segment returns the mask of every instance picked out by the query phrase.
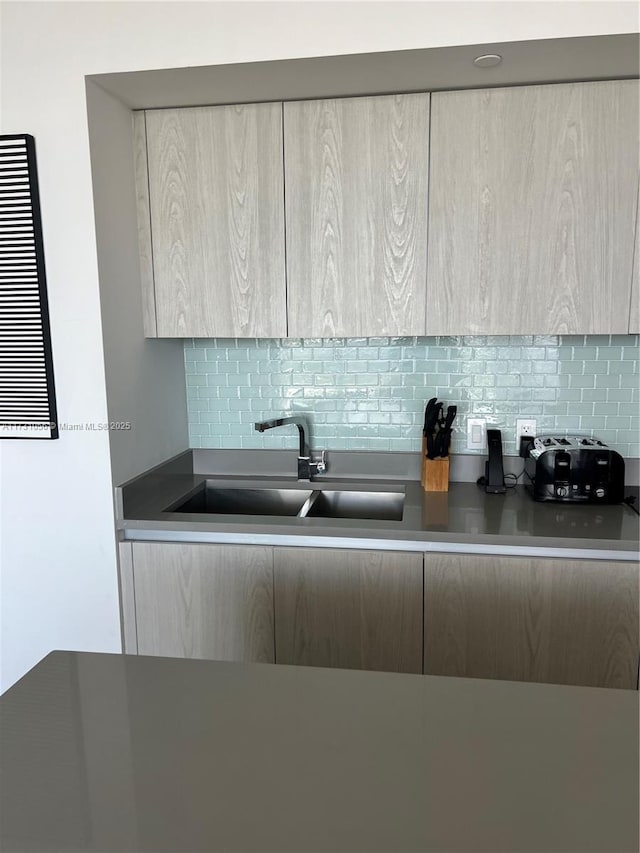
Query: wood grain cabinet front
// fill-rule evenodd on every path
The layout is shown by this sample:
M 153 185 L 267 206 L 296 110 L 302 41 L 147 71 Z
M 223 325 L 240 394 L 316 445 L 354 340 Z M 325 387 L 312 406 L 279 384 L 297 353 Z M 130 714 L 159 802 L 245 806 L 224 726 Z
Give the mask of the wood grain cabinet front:
M 276 663 L 415 673 L 422 673 L 422 609 L 423 559 L 421 553 L 300 548 L 274 548 Z
M 284 140 L 289 336 L 309 337 L 400 335 L 425 335 L 429 137 L 429 93 L 284 103 Z
M 640 334 L 640 188 L 639 186 L 638 205 L 638 209 L 636 217 L 635 246 L 633 266 L 630 315 L 629 322 L 629 334 Z
M 639 647 L 638 608 L 638 565 L 632 562 L 616 562 L 507 557 L 425 554 L 425 617 L 424 672 L 430 674 L 630 689 L 637 688 Z
M 282 136 L 282 103 L 258 104 L 147 111 L 135 126 L 139 227 L 146 335 L 155 336 L 148 315 L 154 312 L 157 337 L 278 337 L 286 335 L 286 305 Z M 145 167 L 147 171 L 148 200 L 145 195 Z M 150 273 L 148 258 L 153 258 Z
M 639 88 L 638 80 L 609 81 L 433 93 L 432 97 L 428 283 L 427 288 L 427 334 L 625 334 L 628 330 L 638 184 Z
M 208 544 L 149 543 L 136 543 L 132 545 L 134 594 L 138 653 L 144 655 L 258 662 L 274 662 L 273 557 L 271 547 Z

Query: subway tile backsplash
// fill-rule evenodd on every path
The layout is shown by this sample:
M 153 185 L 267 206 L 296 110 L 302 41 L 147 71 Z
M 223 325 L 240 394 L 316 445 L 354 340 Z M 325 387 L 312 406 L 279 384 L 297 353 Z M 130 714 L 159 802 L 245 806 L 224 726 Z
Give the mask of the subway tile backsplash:
M 517 417 L 535 417 L 538 432 L 574 432 L 597 436 L 626 457 L 640 457 L 639 337 L 635 336 L 476 336 L 250 340 L 242 339 L 188 340 L 184 345 L 191 447 L 216 448 L 297 448 L 297 431 L 293 428 L 259 433 L 253 430 L 254 422 L 287 413 L 305 413 L 309 418 L 314 449 L 419 451 L 425 401 L 432 396 L 459 407 L 451 450 L 466 454 L 466 420 L 468 416 L 485 417 L 488 425 L 502 429 L 505 453 L 515 454 L 515 422 Z

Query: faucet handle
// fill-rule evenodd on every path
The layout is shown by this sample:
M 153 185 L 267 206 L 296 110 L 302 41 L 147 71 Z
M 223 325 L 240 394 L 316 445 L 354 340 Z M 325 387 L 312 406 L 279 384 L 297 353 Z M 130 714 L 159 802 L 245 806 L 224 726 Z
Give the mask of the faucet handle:
M 314 463 L 316 473 L 320 474 L 324 473 L 327 469 L 326 451 L 322 449 L 320 460 Z

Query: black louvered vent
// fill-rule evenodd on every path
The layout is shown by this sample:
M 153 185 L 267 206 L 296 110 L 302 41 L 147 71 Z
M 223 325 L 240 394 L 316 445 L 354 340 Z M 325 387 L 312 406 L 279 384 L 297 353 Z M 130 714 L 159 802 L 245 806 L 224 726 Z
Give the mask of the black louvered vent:
M 0 135 L 0 438 L 58 438 L 44 260 L 34 141 L 33 136 L 23 135 Z

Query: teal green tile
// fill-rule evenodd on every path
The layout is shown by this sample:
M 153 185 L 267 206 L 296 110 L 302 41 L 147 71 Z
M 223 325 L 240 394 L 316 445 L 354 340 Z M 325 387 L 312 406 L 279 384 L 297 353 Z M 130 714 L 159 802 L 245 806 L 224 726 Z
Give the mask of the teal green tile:
M 580 429 L 580 418 L 577 416 L 555 416 L 555 427 L 560 430 L 576 430 Z
M 453 447 L 464 453 L 466 415 L 473 410 L 505 429 L 505 451 L 513 444 L 510 438 L 518 415 L 537 417 L 540 430 L 547 421 L 549 432 L 560 428 L 561 418 L 579 418 L 581 431 L 606 428 L 617 437 L 620 447 L 639 449 L 640 439 L 638 336 L 576 336 L 559 340 L 554 336 L 470 336 L 441 338 L 313 339 L 286 341 L 229 340 L 185 341 L 184 353 L 188 419 L 192 428 L 191 446 L 234 447 L 294 447 L 296 436 L 260 436 L 250 431 L 253 421 L 288 411 L 292 401 L 302 401 L 326 447 L 337 449 L 355 440 L 366 449 L 373 449 L 372 442 L 384 441 L 390 450 L 418 448 L 424 402 L 431 394 L 459 406 L 459 433 L 454 436 Z M 368 421 L 348 423 L 349 417 Z M 210 433 L 196 434 L 204 426 Z M 597 347 L 596 357 L 588 354 Z
M 600 389 L 596 390 L 592 389 L 584 389 L 582 393 L 582 397 L 583 401 L 588 402 L 603 402 L 607 400 L 607 393 L 606 389 Z
M 524 375 L 520 377 L 520 387 L 525 388 L 539 388 L 546 387 L 550 388 L 553 387 L 545 382 L 546 376 L 544 375 L 535 374 L 531 375 Z
M 398 386 L 402 386 L 403 380 L 403 374 L 397 373 L 391 373 L 389 374 L 384 374 L 379 377 L 379 381 L 381 386 L 390 387 Z
M 504 361 L 487 361 L 485 364 L 485 372 L 495 375 L 504 374 L 508 373 L 508 364 Z
M 624 387 L 621 380 L 628 377 L 623 377 L 619 375 L 597 375 L 595 378 L 595 386 L 597 389 L 604 388 L 609 388 L 613 389 L 621 387 Z
M 572 375 L 570 378 L 570 387 L 575 388 L 583 388 L 587 389 L 595 387 L 595 376 Z
M 562 362 L 574 360 L 573 352 L 573 348 L 570 346 L 560 346 L 558 354 L 558 360 Z
M 535 389 L 535 388 L 530 391 L 532 400 L 542 402 L 553 402 L 556 400 L 556 396 L 555 389 Z
M 640 386 L 640 377 L 636 374 L 631 375 L 625 374 L 620 374 L 620 387 L 625 388 L 638 389 Z
M 638 375 L 638 362 L 635 360 L 631 360 L 627 361 L 605 362 L 608 366 L 608 372 L 612 374 L 634 374 Z
M 520 360 L 522 356 L 521 355 L 521 347 L 502 346 L 497 348 L 497 358 L 503 360 Z
M 620 361 L 623 357 L 623 349 L 620 347 L 598 347 L 598 359 L 608 361 Z M 587 359 L 591 357 L 584 355 L 583 358 Z
M 606 374 L 610 372 L 608 362 L 603 360 L 598 361 L 586 361 L 583 363 L 584 369 L 584 373 L 589 375 L 602 374 Z
M 621 402 L 618 406 L 618 414 L 623 415 L 628 415 L 638 417 L 640 413 L 638 405 L 634 403 L 630 402 Z
M 530 347 L 524 346 L 521 351 L 523 359 L 534 360 L 544 359 L 546 354 L 544 347 Z
M 524 360 L 516 360 L 514 361 L 508 361 L 508 371 L 511 373 L 516 373 L 522 375 L 532 373 L 532 362 Z
M 547 402 L 543 403 L 543 413 L 546 415 L 567 416 L 569 404 L 565 402 Z M 573 415 L 586 414 L 592 414 L 592 405 L 584 404 L 572 404 L 571 408 L 571 412 Z M 584 409 L 584 411 L 579 411 L 580 407 Z
M 628 443 L 633 444 L 637 444 L 640 437 L 637 429 L 627 430 L 624 429 L 620 430 L 620 428 L 617 432 L 617 436 L 619 441 Z
M 599 345 L 600 346 L 609 346 L 612 344 L 611 335 L 595 335 L 587 335 L 584 340 L 586 345 L 591 346 Z
M 628 416 L 606 416 L 606 429 L 614 429 L 629 430 L 631 423 L 631 418 Z
M 568 389 L 569 383 L 569 375 L 560 375 L 546 374 L 544 377 L 544 386 L 557 388 Z
M 366 368 L 367 372 L 379 374 L 389 372 L 391 365 L 389 360 L 379 359 L 377 360 L 371 360 L 366 362 Z
M 186 383 L 187 387 L 199 387 L 207 385 L 207 376 L 205 375 L 188 374 L 186 377 Z
M 589 416 L 580 416 L 580 430 L 600 430 L 605 428 L 605 417 Z
M 574 375 L 584 375 L 584 370 L 585 362 L 578 360 L 573 361 L 559 362 L 558 366 L 560 373 Z
M 462 362 L 461 367 L 461 372 L 465 374 L 483 374 L 485 371 L 485 362 L 478 360 L 471 361 Z
M 558 365 L 556 361 L 543 361 L 533 361 L 533 372 L 536 374 L 554 374 L 558 372 Z
M 322 361 L 327 360 L 334 360 L 335 352 L 335 346 L 321 346 L 313 348 L 313 359 Z
M 573 358 L 583 360 L 583 361 L 596 359 L 598 352 L 597 347 L 575 346 L 573 349 Z

